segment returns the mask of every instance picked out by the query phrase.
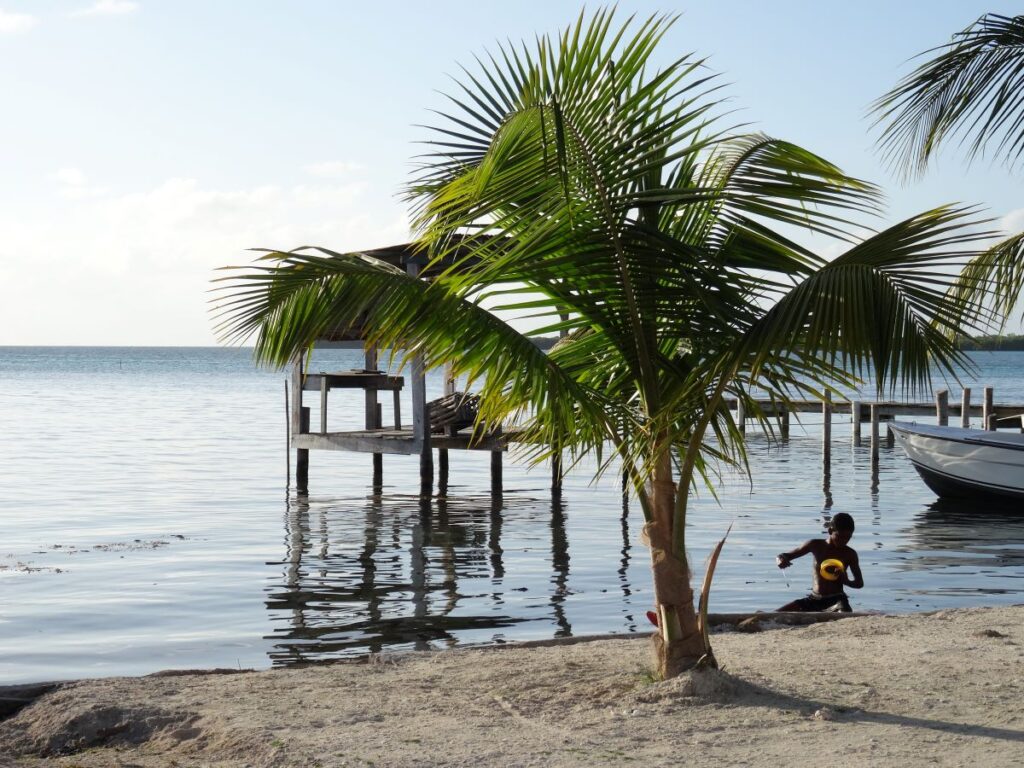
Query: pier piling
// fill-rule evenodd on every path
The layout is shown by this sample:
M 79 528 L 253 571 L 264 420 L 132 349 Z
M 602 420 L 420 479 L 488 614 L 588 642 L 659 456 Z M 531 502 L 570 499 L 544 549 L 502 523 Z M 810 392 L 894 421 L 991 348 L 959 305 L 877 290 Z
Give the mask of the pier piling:
M 438 449 L 438 490 L 441 495 L 446 495 L 449 479 L 449 454 L 447 449 Z M 445 397 L 454 394 L 455 390 L 455 381 L 453 377 L 453 368 L 450 362 L 444 367 L 442 392 Z M 455 428 L 450 426 L 445 428 L 445 433 L 452 436 L 455 432 Z
M 871 403 L 869 407 L 870 411 L 871 431 L 870 442 L 871 458 L 873 463 L 877 463 L 879 456 L 879 430 L 880 408 L 879 403 Z
M 297 492 L 301 494 L 308 494 L 309 453 L 309 449 L 296 449 L 296 484 Z M 301 407 L 300 411 L 299 426 L 299 434 L 306 434 L 309 432 L 310 422 L 310 407 Z
M 995 423 L 993 418 L 994 414 L 993 401 L 993 387 L 984 387 L 983 392 L 982 419 L 982 428 L 988 430 L 995 430 Z
M 971 392 L 971 388 L 964 388 L 962 393 L 961 408 L 961 428 L 970 428 L 970 414 Z
M 493 498 L 500 498 L 503 493 L 503 451 L 491 451 L 490 467 L 491 483 L 491 492 Z M 494 431 L 497 435 L 501 433 L 501 427 Z
M 831 394 L 826 392 L 822 404 L 822 416 L 823 420 L 822 435 L 822 440 L 823 460 L 826 465 L 826 469 L 830 461 L 831 445 L 831 429 L 832 409 Z
M 562 489 L 563 473 L 561 451 L 553 453 L 551 460 L 551 488 L 552 494 L 560 494 Z
M 949 391 L 944 389 L 935 393 L 936 413 L 937 422 L 939 426 L 948 426 L 949 404 Z
M 364 423 L 367 430 L 378 429 L 382 428 L 382 409 L 378 399 L 378 393 L 376 389 L 367 388 L 364 393 Z M 372 453 L 372 485 L 375 493 L 380 493 L 382 489 L 382 476 L 383 470 L 382 453 Z M 378 352 L 375 347 L 367 346 L 364 352 L 364 370 L 377 370 L 378 362 Z M 397 407 L 394 412 L 398 413 Z M 326 403 L 323 409 L 326 410 Z

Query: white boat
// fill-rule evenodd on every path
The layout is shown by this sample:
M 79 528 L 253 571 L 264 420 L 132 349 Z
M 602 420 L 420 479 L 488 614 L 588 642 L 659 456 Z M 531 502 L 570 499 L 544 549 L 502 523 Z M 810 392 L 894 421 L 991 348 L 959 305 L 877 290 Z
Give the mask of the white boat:
M 892 422 L 888 425 L 898 442 L 925 482 L 937 495 L 944 497 L 971 497 L 982 495 L 999 498 L 1004 501 L 1015 500 L 1024 501 L 1024 434 L 975 430 L 952 427 L 923 425 L 914 423 Z

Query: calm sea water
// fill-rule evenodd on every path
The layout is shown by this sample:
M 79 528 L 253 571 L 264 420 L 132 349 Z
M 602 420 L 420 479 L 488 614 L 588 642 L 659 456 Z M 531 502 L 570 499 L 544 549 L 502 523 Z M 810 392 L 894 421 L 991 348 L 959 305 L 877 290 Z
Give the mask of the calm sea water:
M 385 649 L 425 648 L 573 635 L 650 630 L 643 615 L 652 603 L 647 551 L 638 544 L 639 510 L 624 510 L 616 477 L 593 484 L 586 469 L 568 475 L 561 500 L 552 501 L 546 467 L 531 471 L 507 459 L 503 499 L 490 499 L 487 454 L 452 452 L 449 497 L 419 504 L 417 457 L 384 456 L 384 495 L 371 496 L 368 455 L 313 452 L 308 500 L 287 491 L 283 373 L 254 370 L 247 350 L 188 348 L 0 348 L 0 683 L 142 673 L 170 668 L 257 667 L 315 661 Z M 939 505 L 898 450 L 883 447 L 877 475 L 872 475 L 868 447 L 852 448 L 848 417 L 835 417 L 832 469 L 826 486 L 820 459 L 820 419 L 806 418 L 784 445 L 751 435 L 752 481 L 729 473 L 722 479 L 718 502 L 705 493 L 693 505 L 688 540 L 698 574 L 711 545 L 733 524 L 715 582 L 712 611 L 768 610 L 806 592 L 811 570 L 801 561 L 785 575 L 774 566 L 774 554 L 820 534 L 827 513 L 848 510 L 859 523 L 852 545 L 860 551 L 867 587 L 853 596 L 858 610 L 905 611 L 1024 602 L 1024 516 L 979 506 Z M 976 353 L 980 384 L 996 386 L 996 401 L 1024 402 L 1024 352 Z M 362 403 L 332 392 L 329 429 L 358 426 Z M 357 352 L 324 351 L 313 369 L 343 369 L 362 365 Z M 440 393 L 440 378 L 431 378 L 429 395 Z

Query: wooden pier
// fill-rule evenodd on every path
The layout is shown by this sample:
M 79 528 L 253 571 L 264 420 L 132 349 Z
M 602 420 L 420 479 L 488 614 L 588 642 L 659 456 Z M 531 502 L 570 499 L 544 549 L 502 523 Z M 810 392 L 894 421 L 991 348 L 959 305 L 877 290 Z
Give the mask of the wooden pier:
M 420 455 L 421 494 L 432 494 L 434 479 L 433 450 L 438 450 L 441 487 L 447 487 L 448 450 L 471 450 L 491 452 L 492 487 L 501 490 L 502 453 L 516 436 L 516 431 L 504 431 L 499 428 L 484 432 L 446 427 L 439 431 L 432 430 L 422 364 L 411 366 L 412 413 L 408 424 L 403 423 L 400 394 L 405 384 L 405 377 L 391 376 L 371 368 L 357 370 L 308 373 L 304 372 L 304 359 L 298 358 L 293 362 L 290 412 L 291 430 L 290 447 L 296 451 L 296 486 L 301 493 L 308 490 L 309 451 L 324 450 L 370 453 L 373 457 L 373 486 L 378 489 L 382 484 L 383 454 Z M 333 390 L 360 390 L 364 392 L 364 429 L 329 432 L 327 424 L 329 393 Z M 319 393 L 319 431 L 311 431 L 310 408 L 304 405 L 304 393 Z M 381 392 L 391 392 L 391 422 L 386 424 L 378 397 Z M 367 365 L 375 363 L 376 353 L 371 350 L 366 353 Z
M 377 492 L 382 486 L 383 454 L 418 455 L 420 459 L 420 494 L 426 496 L 432 495 L 434 483 L 433 450 L 438 450 L 439 486 L 445 488 L 448 482 L 448 450 L 473 450 L 491 452 L 492 491 L 500 496 L 503 453 L 517 436 L 515 431 L 502 429 L 500 425 L 484 431 L 447 426 L 439 430 L 433 430 L 426 395 L 424 359 L 418 355 L 413 357 L 409 366 L 408 382 L 412 397 L 411 413 L 407 419 L 402 415 L 400 395 L 406 385 L 406 377 L 389 375 L 378 369 L 378 350 L 365 344 L 366 328 L 347 327 L 331 330 L 317 343 L 360 342 L 364 347 L 364 369 L 343 371 L 307 371 L 304 356 L 293 359 L 291 374 L 291 395 L 289 407 L 289 448 L 296 451 L 295 476 L 297 490 L 302 494 L 308 491 L 309 453 L 312 449 L 369 453 L 373 458 L 373 487 Z M 362 430 L 328 431 L 328 401 L 331 390 L 355 390 L 363 392 L 364 425 Z M 427 261 L 426 255 L 406 245 L 370 251 L 368 255 L 404 269 L 410 275 L 426 279 L 431 276 L 423 272 Z M 319 429 L 314 431 L 310 422 L 310 408 L 304 404 L 306 393 L 317 393 L 319 397 Z M 385 423 L 380 394 L 391 392 L 391 420 Z M 446 371 L 444 391 L 446 395 L 454 392 L 454 382 Z
M 449 450 L 489 451 L 492 494 L 501 496 L 503 454 L 517 438 L 517 431 L 497 425 L 485 430 L 447 425 L 433 429 L 426 394 L 424 359 L 415 355 L 410 362 L 408 376 L 392 376 L 379 369 L 378 350 L 366 345 L 367 328 L 347 327 L 329 330 L 317 343 L 357 342 L 364 348 L 364 369 L 342 371 L 307 371 L 303 356 L 297 356 L 292 365 L 288 421 L 289 451 L 296 451 L 295 480 L 299 493 L 308 492 L 309 452 L 324 450 L 371 453 L 373 486 L 378 493 L 382 486 L 384 454 L 419 455 L 421 496 L 433 495 L 435 471 L 433 450 L 437 450 L 438 485 L 443 494 L 448 484 Z M 823 455 L 827 472 L 831 448 L 833 415 L 849 415 L 854 446 L 862 444 L 862 424 L 869 424 L 872 459 L 877 459 L 882 424 L 900 416 L 935 418 L 939 425 L 947 425 L 950 418 L 959 419 L 959 426 L 970 427 L 974 422 L 983 429 L 1016 428 L 1024 432 L 1024 404 L 995 403 L 992 387 L 985 387 L 979 404 L 971 404 L 971 389 L 964 389 L 959 402 L 950 402 L 948 390 L 936 392 L 933 402 L 798 400 L 780 401 L 764 400 L 726 401 L 742 432 L 751 418 L 762 423 L 784 440 L 789 437 L 791 414 L 816 413 L 822 416 Z M 328 403 L 331 390 L 363 391 L 363 429 L 343 431 L 328 431 Z M 367 252 L 368 256 L 385 261 L 420 279 L 430 279 L 434 273 L 426 273 L 427 256 L 406 244 Z M 557 495 L 562 483 L 562 464 L 556 451 L 551 462 L 551 489 Z M 315 431 L 310 423 L 311 409 L 305 405 L 305 395 L 319 396 L 319 423 Z M 402 414 L 400 396 L 408 382 L 412 398 L 410 418 Z M 443 394 L 450 396 L 456 390 L 449 366 L 444 373 Z M 390 393 L 390 419 L 385 423 L 381 394 Z M 452 262 L 430 267 L 436 271 L 451 266 Z M 892 445 L 892 434 L 887 430 L 887 442 Z M 623 485 L 623 493 L 628 495 L 628 483 Z
M 366 369 L 329 372 L 304 372 L 304 360 L 297 358 L 292 369 L 291 430 L 290 447 L 296 451 L 296 486 L 301 493 L 308 490 L 309 451 L 318 450 L 361 452 L 373 455 L 373 487 L 379 491 L 382 484 L 382 455 L 420 455 L 420 493 L 425 496 L 433 494 L 434 478 L 433 450 L 438 452 L 439 487 L 444 493 L 448 483 L 448 450 L 470 450 L 491 452 L 491 492 L 500 497 L 502 485 L 502 455 L 517 438 L 517 431 L 498 428 L 475 434 L 472 428 L 431 429 L 422 362 L 411 365 L 412 413 L 409 423 L 403 421 L 399 396 L 406 379 L 376 370 L 377 350 L 366 350 Z M 1024 432 L 1024 404 L 995 403 L 992 388 L 985 387 L 979 404 L 971 404 L 971 389 L 964 389 L 958 402 L 950 402 L 948 390 L 936 391 L 933 402 L 800 400 L 783 403 L 769 400 L 726 401 L 742 431 L 750 419 L 770 421 L 782 440 L 789 437 L 791 414 L 821 414 L 823 458 L 827 469 L 830 460 L 833 415 L 850 416 L 852 445 L 862 445 L 862 426 L 868 423 L 872 461 L 877 461 L 882 437 L 881 425 L 900 416 L 934 418 L 937 424 L 947 425 L 952 417 L 965 429 L 973 425 L 990 430 L 1013 428 Z M 327 428 L 328 397 L 331 390 L 363 390 L 365 411 L 363 430 L 331 431 Z M 311 431 L 309 407 L 303 405 L 303 393 L 319 393 L 319 431 Z M 391 392 L 391 423 L 385 424 L 378 396 L 382 393 Z M 557 460 L 552 462 L 552 490 L 557 492 L 561 485 L 561 465 Z M 444 391 L 448 396 L 454 392 L 454 381 L 446 370 Z M 893 442 L 892 432 L 886 429 L 885 441 L 890 448 Z
M 747 420 L 758 417 L 776 422 L 779 434 L 784 439 L 789 437 L 790 413 L 820 413 L 822 417 L 823 455 L 827 466 L 830 453 L 833 414 L 849 414 L 852 428 L 852 442 L 856 447 L 862 444 L 862 424 L 870 424 L 870 442 L 872 459 L 877 460 L 881 434 L 881 424 L 902 416 L 934 417 L 938 425 L 947 426 L 951 415 L 959 418 L 959 427 L 970 428 L 974 418 L 979 428 L 992 431 L 999 429 L 1018 429 L 1024 434 L 1024 404 L 995 403 L 993 388 L 984 387 L 981 404 L 971 405 L 971 388 L 964 389 L 959 403 L 950 403 L 948 389 L 935 392 L 933 403 L 890 401 L 860 401 L 834 402 L 828 397 L 823 401 L 805 400 L 782 402 L 767 400 L 755 400 L 753 404 L 759 413 L 752 415 L 750 402 L 728 401 L 728 407 L 735 412 L 740 431 L 745 431 Z M 886 442 L 891 448 L 894 435 L 887 429 Z

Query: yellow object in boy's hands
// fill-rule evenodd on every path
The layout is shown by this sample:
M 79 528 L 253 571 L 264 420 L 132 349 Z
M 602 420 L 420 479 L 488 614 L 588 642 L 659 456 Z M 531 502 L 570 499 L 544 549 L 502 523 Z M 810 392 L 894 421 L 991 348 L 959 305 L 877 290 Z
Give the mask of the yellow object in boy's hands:
M 845 569 L 843 563 L 837 559 L 827 559 L 822 561 L 819 567 L 819 572 L 822 577 L 827 580 L 832 581 L 838 580 L 841 574 Z

